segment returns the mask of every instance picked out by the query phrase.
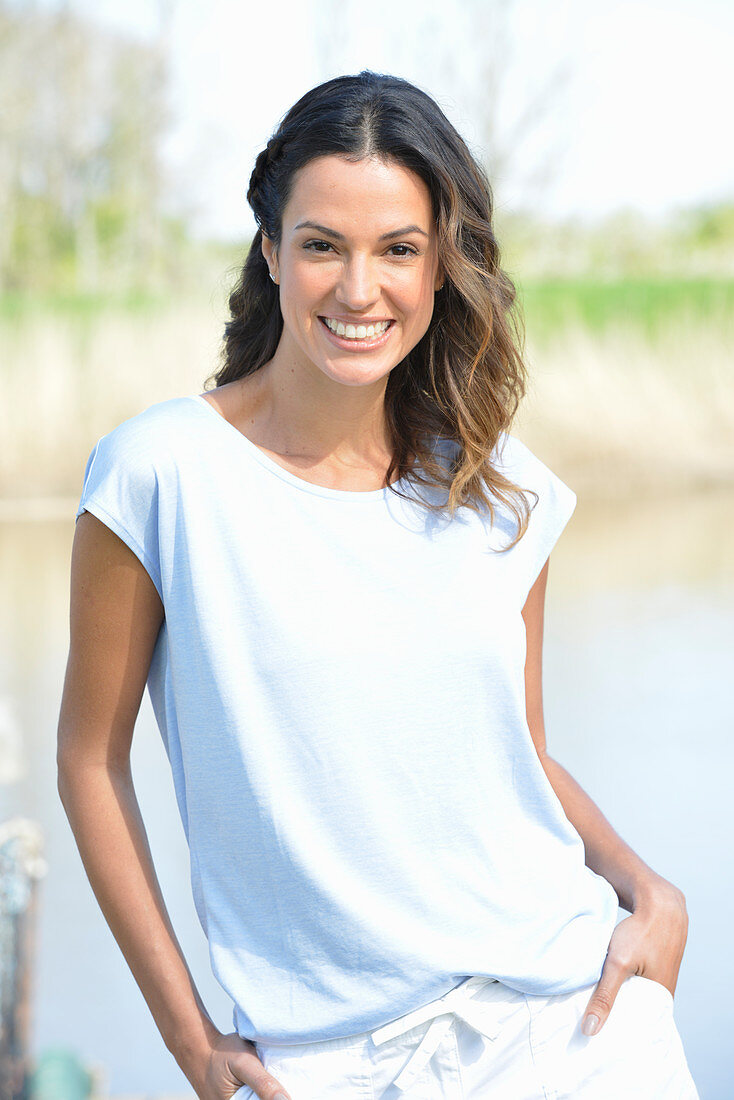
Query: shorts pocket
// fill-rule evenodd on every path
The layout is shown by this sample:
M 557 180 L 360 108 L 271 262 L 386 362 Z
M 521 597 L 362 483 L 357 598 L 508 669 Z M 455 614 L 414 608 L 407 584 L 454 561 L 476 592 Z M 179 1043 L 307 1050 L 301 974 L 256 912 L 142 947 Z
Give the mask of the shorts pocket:
M 359 1036 L 289 1045 L 256 1043 L 256 1051 L 265 1069 L 283 1085 L 288 1094 L 296 1100 L 361 1100 L 372 1095 L 370 1069 L 364 1060 L 365 1036 Z
M 668 988 L 661 983 L 644 975 L 631 975 L 627 980 L 638 984 L 645 988 L 652 994 L 661 998 L 668 1006 L 672 1010 L 674 1006 L 674 999 L 673 995 Z

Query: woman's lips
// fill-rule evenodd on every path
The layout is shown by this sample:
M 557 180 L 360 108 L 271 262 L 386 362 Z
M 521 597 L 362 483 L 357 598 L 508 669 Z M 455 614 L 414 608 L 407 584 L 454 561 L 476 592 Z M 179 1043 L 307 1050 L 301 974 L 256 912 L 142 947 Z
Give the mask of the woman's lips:
M 389 340 L 391 332 L 395 326 L 395 322 L 391 321 L 386 331 L 381 335 L 377 337 L 360 339 L 356 338 L 348 338 L 339 336 L 332 332 L 321 316 L 319 316 L 319 321 L 328 338 L 337 346 L 346 350 L 363 351 L 374 350 L 380 348 Z

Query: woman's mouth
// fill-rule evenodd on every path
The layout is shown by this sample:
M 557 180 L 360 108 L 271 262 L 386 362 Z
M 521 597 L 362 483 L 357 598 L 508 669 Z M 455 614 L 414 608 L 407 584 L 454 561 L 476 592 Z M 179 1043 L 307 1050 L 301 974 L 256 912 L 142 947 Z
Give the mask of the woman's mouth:
M 389 340 L 395 321 L 375 322 L 368 325 L 356 325 L 344 322 L 331 318 L 319 316 L 319 320 L 328 338 L 339 347 L 350 350 L 361 351 L 375 349 L 383 346 Z

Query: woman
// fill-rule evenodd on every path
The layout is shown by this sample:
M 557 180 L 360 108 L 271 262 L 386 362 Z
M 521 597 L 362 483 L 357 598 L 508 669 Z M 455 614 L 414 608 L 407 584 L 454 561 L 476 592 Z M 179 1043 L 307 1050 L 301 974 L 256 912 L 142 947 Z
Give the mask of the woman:
M 526 386 L 510 281 L 500 268 L 488 180 L 433 99 L 405 80 L 366 71 L 316 86 L 292 107 L 254 166 L 248 196 L 259 226 L 235 290 L 215 389 L 154 404 L 98 440 L 87 464 L 72 557 L 71 646 L 59 726 L 59 787 L 92 887 L 166 1043 L 201 1100 L 433 1097 L 696 1097 L 673 1016 L 673 995 L 687 935 L 685 897 L 630 850 L 546 747 L 542 713 L 541 648 L 549 553 L 575 508 L 576 495 L 508 430 Z M 234 1033 L 221 1035 L 202 1004 L 166 914 L 134 792 L 128 758 L 134 723 L 146 681 L 168 755 L 191 856 L 192 889 L 216 977 L 232 999 Z

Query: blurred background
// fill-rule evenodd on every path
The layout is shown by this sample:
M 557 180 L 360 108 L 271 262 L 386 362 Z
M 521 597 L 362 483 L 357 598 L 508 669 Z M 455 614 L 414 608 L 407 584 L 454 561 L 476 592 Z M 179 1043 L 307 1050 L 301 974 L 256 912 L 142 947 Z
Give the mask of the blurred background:
M 56 791 L 55 737 L 68 645 L 69 558 L 85 462 L 98 437 L 156 401 L 201 390 L 217 363 L 228 292 L 256 228 L 244 197 L 255 158 L 288 107 L 309 88 L 333 76 L 368 68 L 407 77 L 434 97 L 487 169 L 495 194 L 497 234 L 524 313 L 531 386 L 513 431 L 579 495 L 576 512 L 553 554 L 547 600 L 544 686 L 549 751 L 573 773 L 629 845 L 686 894 L 691 927 L 675 998 L 675 1016 L 702 1099 L 723 1100 L 734 1093 L 728 1038 L 732 968 L 729 933 L 733 899 L 729 849 L 734 732 L 734 170 L 730 134 L 734 79 L 734 8 L 724 0 L 454 0 L 450 6 L 419 0 L 283 0 L 273 5 L 187 0 L 0 0 L 0 945 L 1 1063 L 27 1059 L 33 1098 L 194 1096 L 166 1047 L 94 900 Z M 166 759 L 146 694 L 132 751 L 136 788 L 170 915 L 207 1007 L 222 1031 L 231 1031 L 231 1003 L 214 981 L 190 894 L 188 856 Z

